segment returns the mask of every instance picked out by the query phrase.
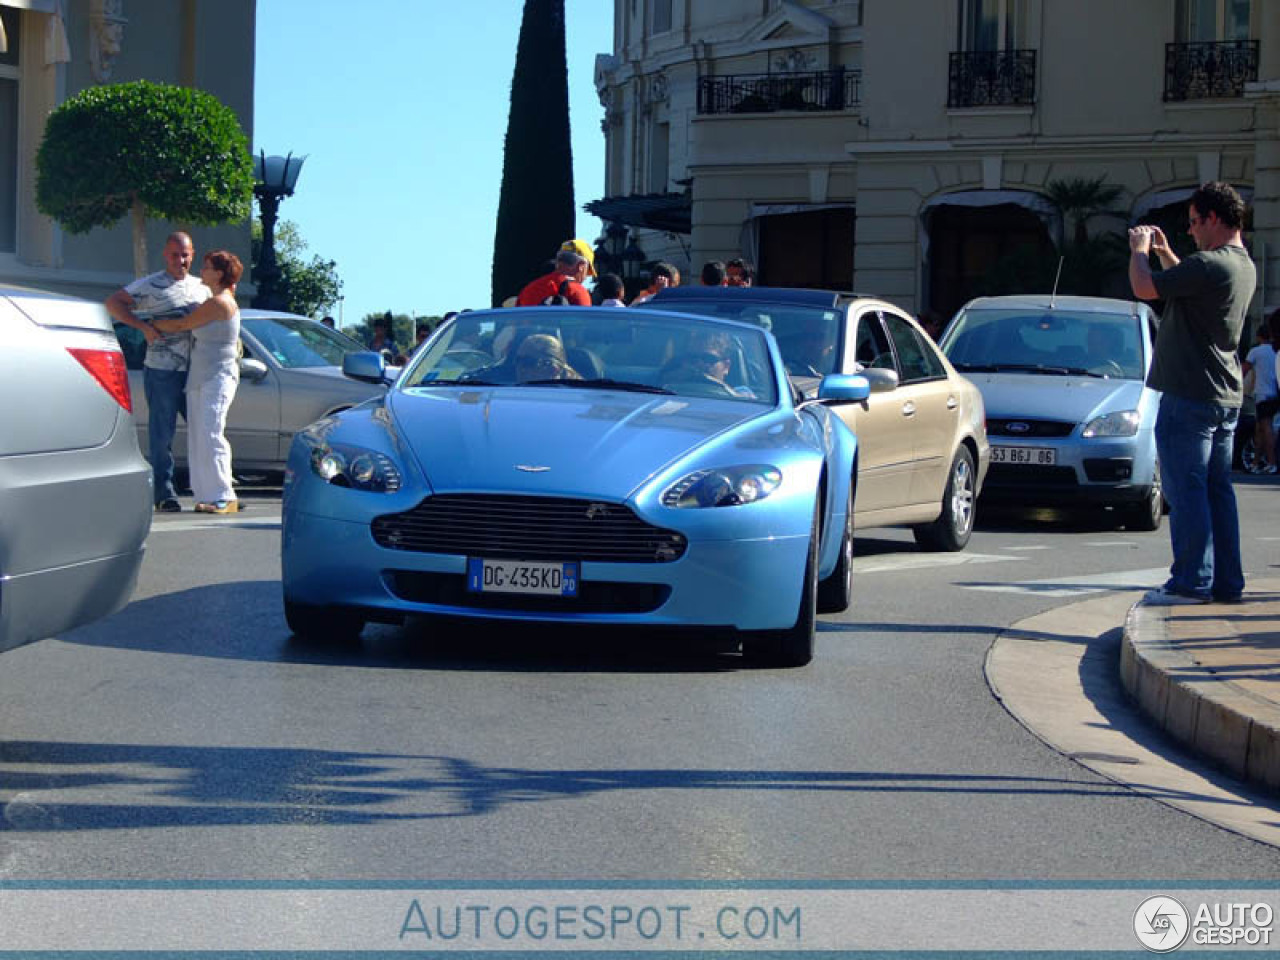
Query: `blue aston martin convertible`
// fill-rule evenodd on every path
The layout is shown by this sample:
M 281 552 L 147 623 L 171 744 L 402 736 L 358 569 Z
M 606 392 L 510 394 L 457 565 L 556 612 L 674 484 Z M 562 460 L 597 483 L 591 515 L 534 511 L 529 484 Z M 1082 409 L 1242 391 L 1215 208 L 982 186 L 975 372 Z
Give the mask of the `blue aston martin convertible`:
M 866 400 L 870 384 L 858 375 L 828 375 L 810 401 L 793 392 L 771 334 L 752 324 L 640 309 L 548 307 L 466 312 L 440 328 L 417 352 L 384 397 L 317 422 L 296 436 L 289 456 L 283 499 L 283 594 L 288 625 L 299 638 L 357 635 L 367 621 L 402 622 L 406 616 L 439 614 L 497 620 L 738 630 L 744 654 L 756 662 L 797 667 L 812 659 L 816 613 L 845 610 L 852 590 L 852 499 L 857 440 L 829 406 Z M 382 358 L 369 353 L 346 356 L 346 375 L 381 382 Z

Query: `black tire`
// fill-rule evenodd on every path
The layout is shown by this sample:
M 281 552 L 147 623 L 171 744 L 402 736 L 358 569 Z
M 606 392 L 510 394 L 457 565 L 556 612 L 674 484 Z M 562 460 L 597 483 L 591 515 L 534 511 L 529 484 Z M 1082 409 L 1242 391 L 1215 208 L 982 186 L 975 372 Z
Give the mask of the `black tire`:
M 817 610 L 818 516 L 816 512 L 812 525 L 802 591 L 795 624 L 788 629 L 751 632 L 742 639 L 743 657 L 755 665 L 780 668 L 800 667 L 810 663 L 813 658 Z
M 1124 511 L 1125 527 L 1130 531 L 1153 532 L 1160 529 L 1165 509 L 1159 465 L 1157 464 L 1154 471 L 1152 484 L 1147 496 L 1139 503 L 1127 505 Z
M 840 553 L 836 568 L 827 578 L 819 582 L 817 596 L 817 612 L 821 614 L 844 612 L 851 605 L 853 581 L 853 549 L 854 527 L 853 506 L 854 500 L 853 491 L 851 486 L 847 504 L 846 517 L 840 545 Z
M 976 515 L 976 477 L 973 458 L 967 447 L 962 445 L 957 451 L 952 463 L 943 496 L 941 513 L 934 522 L 913 528 L 916 543 L 927 550 L 953 552 L 961 550 L 967 545 L 971 535 Z
M 365 624 L 365 619 L 353 610 L 340 607 L 301 604 L 285 599 L 284 606 L 286 621 L 294 636 L 303 641 L 353 641 L 359 638 Z

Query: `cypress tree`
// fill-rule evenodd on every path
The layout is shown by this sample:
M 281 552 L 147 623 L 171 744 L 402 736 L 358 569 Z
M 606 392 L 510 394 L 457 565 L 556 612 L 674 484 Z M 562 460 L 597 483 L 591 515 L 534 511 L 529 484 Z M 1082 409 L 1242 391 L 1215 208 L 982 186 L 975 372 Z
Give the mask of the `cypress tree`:
M 575 218 L 565 39 L 565 0 L 525 0 L 511 91 L 511 103 L 504 147 L 503 173 L 497 218 L 492 273 L 492 301 L 495 307 L 540 274 L 542 268 L 564 241 L 574 237 Z

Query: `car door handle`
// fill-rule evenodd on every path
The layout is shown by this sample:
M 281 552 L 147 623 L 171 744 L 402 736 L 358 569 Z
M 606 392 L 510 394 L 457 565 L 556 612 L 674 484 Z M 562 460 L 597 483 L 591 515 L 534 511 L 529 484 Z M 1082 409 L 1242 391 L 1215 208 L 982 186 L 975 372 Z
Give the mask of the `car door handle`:
M 952 410 L 956 409 L 958 406 L 958 402 L 957 398 L 953 396 L 949 396 L 946 403 L 947 409 Z
M 902 410 L 903 415 L 907 417 L 915 416 L 916 408 L 914 402 L 907 401 L 903 403 Z

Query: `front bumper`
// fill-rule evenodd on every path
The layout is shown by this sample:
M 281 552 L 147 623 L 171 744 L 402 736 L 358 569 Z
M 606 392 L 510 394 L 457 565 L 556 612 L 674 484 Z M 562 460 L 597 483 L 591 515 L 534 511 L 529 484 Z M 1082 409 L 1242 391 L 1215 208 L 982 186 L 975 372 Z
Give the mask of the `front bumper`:
M 997 463 L 992 460 L 982 492 L 985 501 L 1034 505 L 1074 504 L 1117 505 L 1143 502 L 1150 494 L 1152 486 L 1156 481 L 1154 437 L 1148 430 L 1133 438 L 1039 438 L 1018 440 L 1002 437 L 991 441 L 991 447 L 1034 448 L 1054 449 L 1056 462 L 1052 465 Z
M 461 584 L 465 579 L 467 556 L 386 549 L 375 542 L 368 522 L 343 520 L 293 509 L 284 512 L 282 543 L 282 577 L 285 599 L 303 605 L 357 607 L 367 619 L 397 621 L 408 615 L 444 615 L 499 620 L 621 625 L 688 626 L 750 630 L 790 628 L 796 621 L 808 546 L 807 534 L 731 540 L 690 540 L 680 559 L 665 563 L 582 563 L 580 600 L 466 593 Z

